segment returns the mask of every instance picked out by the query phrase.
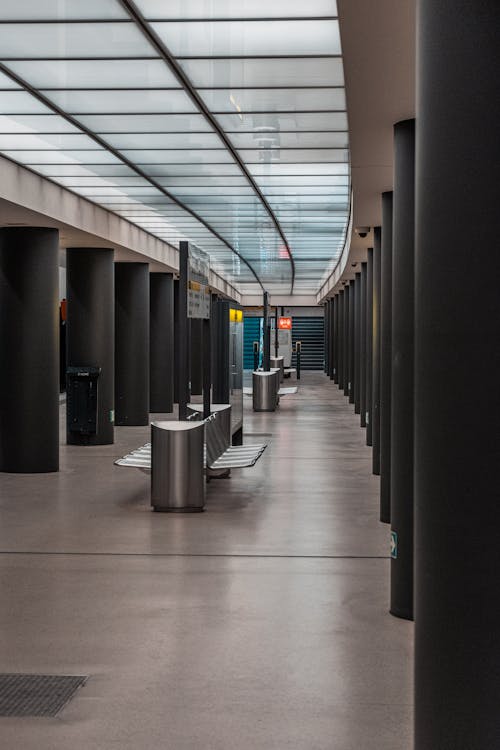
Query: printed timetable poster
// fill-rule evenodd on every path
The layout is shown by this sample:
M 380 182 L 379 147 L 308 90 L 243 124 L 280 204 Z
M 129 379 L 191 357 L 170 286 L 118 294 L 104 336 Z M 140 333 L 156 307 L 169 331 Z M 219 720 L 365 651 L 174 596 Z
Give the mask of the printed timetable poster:
M 211 298 L 209 285 L 209 276 L 210 268 L 209 255 L 195 246 L 189 245 L 188 282 L 188 318 L 201 319 L 210 319 L 210 314 Z

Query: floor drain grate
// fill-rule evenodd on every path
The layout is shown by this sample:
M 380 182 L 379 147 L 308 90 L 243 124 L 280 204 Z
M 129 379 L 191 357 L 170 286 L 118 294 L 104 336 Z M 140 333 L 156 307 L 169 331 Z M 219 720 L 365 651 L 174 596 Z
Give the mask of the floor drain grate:
M 87 676 L 79 676 L 39 675 L 33 674 L 0 674 L 0 716 L 56 716 L 61 709 L 73 698 L 77 690 L 86 683 Z

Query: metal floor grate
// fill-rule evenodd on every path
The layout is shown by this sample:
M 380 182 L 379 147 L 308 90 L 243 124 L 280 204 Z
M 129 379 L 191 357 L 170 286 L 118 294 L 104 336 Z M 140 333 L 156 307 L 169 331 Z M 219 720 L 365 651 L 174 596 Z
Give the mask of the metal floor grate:
M 87 680 L 87 676 L 68 676 L 25 674 L 0 674 L 0 716 L 56 716 L 61 709 L 73 698 L 76 692 Z

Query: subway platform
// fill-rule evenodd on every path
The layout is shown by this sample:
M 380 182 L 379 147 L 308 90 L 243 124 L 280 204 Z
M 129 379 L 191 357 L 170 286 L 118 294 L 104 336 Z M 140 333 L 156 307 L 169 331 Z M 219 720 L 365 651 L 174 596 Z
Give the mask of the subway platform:
M 160 750 L 410 750 L 412 728 L 412 623 L 389 616 L 389 543 L 387 527 L 378 521 L 378 478 L 371 474 L 371 452 L 348 401 L 322 373 L 303 373 L 298 396 L 283 400 L 276 414 L 252 413 L 250 403 L 245 403 L 245 442 L 268 442 L 268 448 L 257 466 L 208 483 L 206 512 L 192 515 L 152 514 L 149 503 L 149 478 L 138 471 L 120 470 L 112 460 L 148 439 L 148 427 L 119 427 L 114 446 L 84 447 L 61 445 L 61 471 L 51 475 L 0 475 L 0 573 L 2 604 L 0 612 L 0 660 L 2 673 L 88 675 L 87 682 L 56 718 L 0 718 L 1 747 L 22 750 Z M 64 438 L 64 405 L 61 409 L 61 443 Z

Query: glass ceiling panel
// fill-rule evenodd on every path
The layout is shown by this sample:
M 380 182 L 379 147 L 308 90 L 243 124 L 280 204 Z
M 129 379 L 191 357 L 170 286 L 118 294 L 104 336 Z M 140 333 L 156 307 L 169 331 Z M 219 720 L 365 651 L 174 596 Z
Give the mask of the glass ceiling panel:
M 302 148 L 306 147 L 327 148 L 348 148 L 348 134 L 340 132 L 303 132 L 299 131 L 289 132 L 280 132 L 270 128 L 266 131 L 258 131 L 251 133 L 231 133 L 230 138 L 231 142 L 236 148 L 241 149 L 258 148 L 259 149 L 271 147 L 280 148 Z
M 296 21 L 281 20 L 273 21 L 251 21 L 191 22 L 185 23 L 167 22 L 151 23 L 152 27 L 175 56 L 242 56 L 263 55 L 267 56 L 288 55 L 292 50 L 294 55 L 311 55 L 340 54 L 340 40 L 338 20 L 307 20 Z
M 123 91 L 125 90 L 59 90 L 42 92 L 60 107 L 71 114 L 80 113 L 88 114 L 108 112 L 114 114 L 160 112 L 197 112 L 196 108 L 190 98 L 183 90 L 175 89 L 160 90 L 156 89 L 150 89 Z
M 119 56 L 131 57 L 136 56 L 152 57 L 151 46 L 133 22 L 115 23 L 74 23 L 68 24 L 46 23 L 42 25 L 25 23 L 21 24 L 12 23 L 0 25 L 0 47 L 2 59 L 48 58 L 79 57 L 83 58 L 92 57 L 112 58 Z M 44 7 L 45 3 L 40 2 L 40 6 Z M 0 7 L 3 8 L 3 0 Z
M 8 67 L 36 88 L 122 88 L 126 89 L 137 88 L 180 88 L 180 83 L 162 60 L 101 60 L 60 60 L 12 61 Z
M 0 73 L 0 89 L 10 89 L 8 90 L 17 89 L 22 88 L 14 81 L 8 76 L 1 72 Z
M 0 150 L 26 149 L 39 150 L 67 149 L 71 150 L 78 149 L 96 149 L 96 145 L 95 141 L 86 135 L 81 133 L 43 134 L 26 133 L 8 134 L 4 134 L 0 133 Z
M 93 19 L 122 19 L 127 18 L 126 12 L 116 0 L 65 0 L 1 0 L 0 7 L 0 20 L 7 21 L 17 20 L 21 21 L 50 19 L 55 21 Z
M 344 86 L 343 65 L 341 59 L 332 57 L 298 58 L 266 58 L 262 59 L 248 58 L 213 59 L 183 59 L 180 64 L 196 87 L 208 88 L 225 87 L 223 88 L 260 87 L 340 86 Z
M 0 117 L 0 133 L 68 133 L 72 132 L 77 133 L 81 132 L 77 128 L 62 117 L 58 115 L 11 115 L 9 116 L 1 114 Z
M 311 175 L 312 169 L 311 164 L 297 163 L 264 163 L 262 164 L 249 164 L 249 171 L 256 176 L 301 175 Z M 314 174 L 347 175 L 349 168 L 347 164 L 335 163 L 319 163 L 314 165 Z M 344 180 L 344 184 L 348 184 L 347 176 Z
M 104 149 L 92 151 L 88 150 L 78 151 L 67 150 L 63 151 L 38 150 L 28 151 L 24 151 L 20 150 L 14 151 L 5 150 L 4 152 L 8 157 L 25 164 L 80 164 L 116 164 L 120 161 L 111 153 Z
M 128 159 L 136 164 L 160 164 L 162 163 L 172 165 L 176 164 L 187 165 L 192 164 L 196 165 L 201 164 L 234 164 L 234 160 L 231 154 L 227 150 L 223 149 L 193 150 L 160 150 L 153 149 L 151 150 L 122 150 L 121 153 Z
M 103 164 L 81 165 L 75 164 L 67 165 L 59 164 L 37 165 L 35 168 L 32 162 L 28 161 L 26 165 L 33 168 L 38 172 L 48 177 L 55 179 L 60 176 L 90 176 L 94 175 L 107 177 L 132 175 L 135 173 L 129 167 L 123 164 Z M 19 159 L 13 157 L 15 161 Z
M 226 132 L 252 132 L 260 128 L 273 128 L 278 131 L 292 131 L 296 130 L 305 131 L 348 131 L 347 115 L 343 112 L 332 113 L 310 112 L 304 113 L 290 112 L 285 113 L 252 113 L 218 114 L 216 118 L 218 122 Z
M 266 187 L 297 186 L 316 185 L 329 186 L 331 194 L 336 194 L 348 192 L 348 182 L 338 176 L 316 174 L 307 176 L 299 175 L 284 177 L 275 177 L 271 176 L 263 177 L 257 177 L 256 180 L 260 187 L 264 188 Z
M 199 92 L 202 98 L 211 111 L 219 113 L 224 112 L 265 112 L 267 113 L 292 111 L 326 111 L 345 110 L 345 97 L 343 88 L 326 88 L 318 89 L 310 88 L 270 89 L 237 89 L 203 90 Z
M 315 171 L 314 163 L 337 162 L 347 163 L 348 154 L 345 149 L 317 149 L 313 148 L 305 149 L 285 149 L 273 148 L 257 149 L 244 149 L 239 151 L 240 155 L 247 164 L 252 164 L 260 162 L 271 162 L 272 164 L 283 163 L 310 163 L 313 165 L 308 169 L 313 175 Z
M 206 149 L 223 148 L 223 142 L 217 134 L 212 132 L 193 133 L 189 132 L 185 133 L 148 133 L 132 134 L 118 133 L 106 134 L 106 141 L 117 149 L 139 149 L 143 148 L 154 149 L 176 149 L 183 148 Z
M 221 195 L 229 197 L 232 196 L 250 196 L 257 206 L 261 204 L 256 197 L 251 186 L 226 187 L 221 185 L 215 185 L 208 188 L 203 189 L 199 187 L 181 187 L 177 186 L 173 191 L 177 195 L 203 197 Z
M 263 18 L 316 16 L 323 17 L 337 15 L 337 9 L 336 0 L 310 0 L 305 9 L 303 0 L 275 0 L 271 3 L 267 0 L 167 0 L 136 0 L 137 5 L 146 18 L 151 19 L 240 18 Z
M 0 90 L 0 112 L 2 115 L 21 114 L 40 114 L 52 111 L 30 94 L 23 90 L 8 91 Z
M 95 176 L 79 176 L 69 177 L 59 176 L 57 181 L 68 187 L 104 187 L 108 186 L 113 188 L 118 186 L 129 187 L 149 187 L 151 183 L 147 180 L 138 176 L 130 176 L 106 178 Z
M 236 175 L 240 175 L 240 170 L 236 164 L 226 163 L 228 164 L 203 164 L 147 164 L 144 170 L 150 175 L 156 177 L 189 176 Z
M 179 176 L 175 177 L 163 177 L 157 178 L 157 182 L 162 185 L 168 187 L 175 187 L 192 186 L 205 187 L 209 189 L 219 186 L 244 186 L 248 185 L 247 179 L 242 176 L 226 176 L 222 177 L 218 176 L 204 177 L 184 177 Z
M 81 123 L 95 132 L 100 133 L 144 133 L 155 132 L 159 133 L 166 132 L 204 132 L 212 130 L 209 124 L 201 114 L 128 114 L 126 118 L 121 115 L 106 114 L 90 115 L 79 114 L 78 118 Z

